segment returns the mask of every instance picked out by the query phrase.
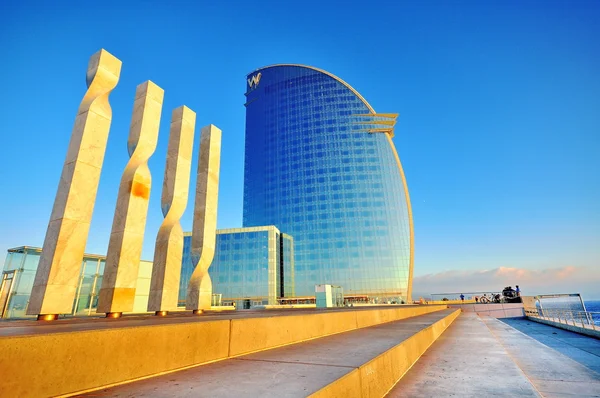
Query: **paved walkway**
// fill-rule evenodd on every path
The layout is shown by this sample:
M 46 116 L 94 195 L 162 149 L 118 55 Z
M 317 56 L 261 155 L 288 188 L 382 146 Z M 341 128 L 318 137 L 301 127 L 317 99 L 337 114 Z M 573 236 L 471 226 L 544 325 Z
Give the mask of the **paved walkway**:
M 600 374 L 594 371 L 554 349 L 526 335 L 509 325 L 496 319 L 483 318 L 490 330 L 503 345 L 516 363 L 524 372 L 543 397 L 600 397 Z M 572 338 L 589 342 L 596 339 L 582 335 L 576 335 Z M 557 333 L 563 329 L 556 329 Z M 600 365 L 600 361 L 596 361 L 597 365 Z
M 509 318 L 502 321 L 532 338 L 548 346 L 587 367 L 595 372 L 600 373 L 600 340 L 592 338 L 584 338 L 579 334 L 532 321 L 525 318 Z
M 536 397 L 540 396 L 502 345 L 492 334 L 484 322 L 474 313 L 463 313 L 429 349 L 390 392 L 388 397 L 475 397 L 492 396 L 515 397 Z
M 600 375 L 588 366 L 600 366 L 600 361 L 587 357 L 585 366 L 551 347 L 522 333 L 510 325 L 536 327 L 509 320 L 505 323 L 495 318 L 485 317 L 481 318 L 474 314 L 462 314 L 432 346 L 390 392 L 389 397 L 446 397 L 450 396 L 471 397 L 490 396 L 557 397 L 600 397 Z M 594 346 L 597 340 L 582 335 L 570 336 L 572 346 L 576 344 L 582 347 Z M 547 326 L 559 335 L 562 330 Z M 547 330 L 543 333 L 553 333 Z

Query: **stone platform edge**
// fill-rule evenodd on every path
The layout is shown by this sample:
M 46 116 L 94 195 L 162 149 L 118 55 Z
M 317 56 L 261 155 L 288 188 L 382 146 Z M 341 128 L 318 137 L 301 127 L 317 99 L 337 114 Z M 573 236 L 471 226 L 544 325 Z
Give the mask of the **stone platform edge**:
M 383 308 L 316 313 L 306 313 L 267 317 L 218 320 L 80 331 L 65 333 L 38 334 L 0 338 L 0 396 L 38 397 L 75 395 L 225 359 L 349 331 L 435 312 L 448 306 L 423 306 Z
M 462 313 L 461 309 L 455 309 L 450 314 L 421 330 L 404 341 L 381 354 L 339 379 L 309 396 L 312 398 L 343 397 L 384 397 L 403 377 L 417 361 L 454 321 Z
M 549 320 L 536 317 L 528 316 L 527 315 L 527 319 L 536 322 L 577 333 L 598 339 L 600 339 L 600 329 L 590 329 L 580 326 L 564 323 Z

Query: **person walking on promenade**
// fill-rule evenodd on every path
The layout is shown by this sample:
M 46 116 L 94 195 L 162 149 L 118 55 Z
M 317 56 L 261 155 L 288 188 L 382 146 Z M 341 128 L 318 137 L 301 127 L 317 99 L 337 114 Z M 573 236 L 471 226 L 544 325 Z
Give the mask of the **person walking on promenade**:
M 464 298 L 465 298 L 464 294 L 461 293 L 460 297 L 462 302 L 464 303 Z

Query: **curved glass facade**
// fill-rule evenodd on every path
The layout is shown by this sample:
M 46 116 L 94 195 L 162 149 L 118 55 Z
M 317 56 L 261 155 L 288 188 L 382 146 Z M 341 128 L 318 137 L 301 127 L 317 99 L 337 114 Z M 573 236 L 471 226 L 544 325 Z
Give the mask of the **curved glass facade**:
M 274 225 L 294 237 L 296 295 L 313 296 L 315 284 L 330 284 L 343 286 L 345 296 L 366 295 L 374 302 L 407 300 L 412 282 L 412 224 L 409 198 L 399 160 L 391 139 L 392 131 L 380 132 L 383 123 L 370 106 L 351 86 L 327 72 L 300 65 L 277 65 L 256 70 L 247 76 L 246 127 L 244 193 L 244 226 Z

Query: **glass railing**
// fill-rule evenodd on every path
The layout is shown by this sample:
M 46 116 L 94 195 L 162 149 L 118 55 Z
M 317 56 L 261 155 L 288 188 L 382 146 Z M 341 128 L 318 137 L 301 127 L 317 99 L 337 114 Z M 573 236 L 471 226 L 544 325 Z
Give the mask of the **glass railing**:
M 568 309 L 560 309 L 554 308 L 550 309 L 536 308 L 536 309 L 525 311 L 527 312 L 527 316 L 539 318 L 564 324 L 600 331 L 600 312 L 579 311 Z

